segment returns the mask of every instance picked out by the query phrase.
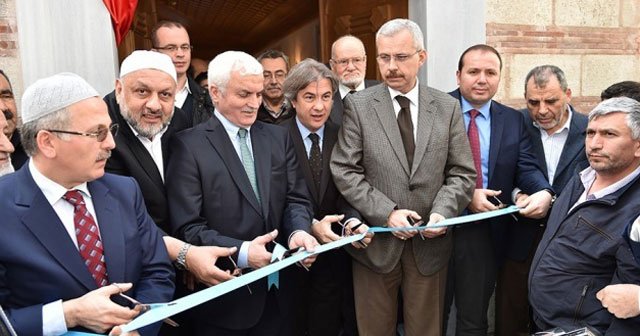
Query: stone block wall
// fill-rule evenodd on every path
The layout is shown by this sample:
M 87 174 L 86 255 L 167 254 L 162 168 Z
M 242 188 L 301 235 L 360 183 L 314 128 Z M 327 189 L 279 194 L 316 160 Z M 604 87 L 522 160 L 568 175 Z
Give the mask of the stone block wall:
M 503 70 L 501 87 L 495 99 L 517 108 L 525 107 L 523 96 L 524 92 L 524 79 L 529 70 L 535 66 L 545 64 L 557 65 L 565 72 L 573 95 L 572 104 L 581 112 L 588 112 L 600 101 L 599 96 L 601 91 L 613 83 L 625 80 L 640 81 L 640 0 L 541 0 L 534 2 L 522 0 L 487 0 L 486 13 L 487 44 L 496 47 L 503 57 Z

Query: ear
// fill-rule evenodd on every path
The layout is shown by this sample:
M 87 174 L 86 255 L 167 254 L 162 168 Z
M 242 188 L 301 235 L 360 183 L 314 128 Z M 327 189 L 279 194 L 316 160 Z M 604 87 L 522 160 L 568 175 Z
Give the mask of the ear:
M 462 71 L 458 70 L 456 72 L 456 77 L 457 85 L 460 86 L 460 81 L 461 83 L 460 78 L 461 72 Z
M 36 137 L 36 142 L 38 150 L 43 156 L 50 159 L 56 157 L 57 153 L 56 142 L 61 140 L 53 133 L 46 131 L 39 131 Z
M 222 93 L 217 86 L 218 85 L 212 84 L 210 84 L 208 89 L 212 102 L 213 102 L 215 106 L 220 99 L 222 95 Z
M 419 53 L 419 65 L 422 66 L 426 61 L 428 57 L 428 54 L 426 50 L 421 50 Z
M 567 97 L 567 103 L 569 103 L 571 99 L 572 93 L 571 89 L 569 88 L 568 87 L 565 93 Z
M 124 88 L 123 86 L 122 79 L 116 79 L 115 86 L 115 94 L 116 100 L 119 104 L 120 101 L 120 97 Z

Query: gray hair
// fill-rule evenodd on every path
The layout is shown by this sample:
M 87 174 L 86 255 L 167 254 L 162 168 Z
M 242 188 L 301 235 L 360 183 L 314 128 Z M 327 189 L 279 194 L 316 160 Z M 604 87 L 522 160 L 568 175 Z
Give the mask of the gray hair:
M 607 99 L 598 104 L 589 114 L 589 121 L 592 121 L 598 117 L 617 112 L 626 114 L 627 125 L 631 131 L 632 138 L 635 140 L 640 140 L 640 102 L 627 97 L 617 97 L 615 98 Z
M 413 44 L 416 49 L 420 50 L 424 50 L 424 39 L 423 34 L 419 26 L 414 22 L 410 20 L 406 19 L 399 19 L 394 19 L 387 22 L 380 27 L 376 35 L 376 41 L 382 36 L 387 37 L 391 37 L 404 30 L 408 30 L 413 39 Z
M 292 68 L 283 85 L 284 96 L 291 101 L 295 101 L 298 92 L 308 86 L 310 83 L 318 81 L 322 79 L 327 79 L 330 81 L 332 88 L 332 92 L 336 91 L 338 87 L 338 82 L 332 71 L 328 69 L 325 65 L 311 58 L 307 58 L 296 65 Z
M 26 153 L 30 157 L 34 156 L 38 151 L 37 139 L 36 138 L 38 133 L 43 130 L 54 129 L 59 129 L 64 130 L 70 125 L 70 116 L 68 106 L 59 110 L 35 120 L 22 124 L 19 128 L 20 132 L 21 142 Z M 63 134 L 58 134 L 57 136 L 64 140 L 69 135 Z
M 551 75 L 555 76 L 559 83 L 562 90 L 565 91 L 568 89 L 568 84 L 564 72 L 558 67 L 554 65 L 541 65 L 533 68 L 527 75 L 524 82 L 525 92 L 526 94 L 526 87 L 529 80 L 533 77 L 534 83 L 538 88 L 544 88 L 548 84 Z
M 239 51 L 227 51 L 218 55 L 209 63 L 208 70 L 208 82 L 209 86 L 215 85 L 220 91 L 224 93 L 232 72 L 237 72 L 240 76 L 255 75 L 263 76 L 263 67 L 254 57 L 246 53 Z

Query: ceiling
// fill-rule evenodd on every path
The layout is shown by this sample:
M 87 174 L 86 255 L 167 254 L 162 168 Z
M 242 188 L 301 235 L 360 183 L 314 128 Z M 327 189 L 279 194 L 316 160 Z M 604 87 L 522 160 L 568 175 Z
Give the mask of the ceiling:
M 191 42 L 194 46 L 193 56 L 209 60 L 219 53 L 226 50 L 241 50 L 253 54 L 258 52 L 309 22 L 318 18 L 319 9 L 318 0 L 156 0 L 157 16 L 159 20 L 171 20 L 180 22 L 186 25 L 190 35 Z

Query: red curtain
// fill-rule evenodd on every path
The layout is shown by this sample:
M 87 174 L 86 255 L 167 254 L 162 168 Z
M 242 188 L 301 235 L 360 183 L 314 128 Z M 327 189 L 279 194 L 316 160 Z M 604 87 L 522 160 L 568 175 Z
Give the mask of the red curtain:
M 115 35 L 117 44 L 119 45 L 126 35 L 133 21 L 138 0 L 103 0 L 104 3 L 110 14 Z

